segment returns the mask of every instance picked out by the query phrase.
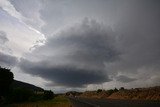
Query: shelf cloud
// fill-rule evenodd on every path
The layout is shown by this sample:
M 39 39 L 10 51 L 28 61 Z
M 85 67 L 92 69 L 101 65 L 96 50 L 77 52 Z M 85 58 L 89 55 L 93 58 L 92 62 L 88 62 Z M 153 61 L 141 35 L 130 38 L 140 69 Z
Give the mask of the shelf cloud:
M 98 23 L 94 20 L 90 20 L 86 17 L 82 22 L 74 25 L 70 28 L 64 30 L 60 32 L 52 37 L 48 39 L 45 45 L 37 48 L 29 55 L 27 56 L 32 57 L 37 60 L 38 61 L 27 61 L 30 59 L 21 59 L 20 66 L 21 69 L 27 73 L 28 73 L 39 76 L 52 81 L 57 85 L 70 86 L 80 87 L 89 84 L 96 84 L 105 82 L 110 81 L 109 77 L 107 76 L 107 72 L 105 69 L 104 62 L 112 62 L 116 60 L 117 60 L 119 54 L 117 50 L 114 48 L 114 37 L 110 28 L 106 28 L 102 25 Z M 41 57 L 41 59 L 38 58 Z

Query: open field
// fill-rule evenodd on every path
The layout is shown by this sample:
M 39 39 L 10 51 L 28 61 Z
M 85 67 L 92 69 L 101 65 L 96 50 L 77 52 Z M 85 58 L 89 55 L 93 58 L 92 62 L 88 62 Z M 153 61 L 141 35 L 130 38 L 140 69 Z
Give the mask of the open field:
M 71 106 L 70 101 L 66 98 L 62 96 L 57 96 L 59 97 L 56 97 L 52 100 L 43 101 L 33 102 L 26 103 L 14 104 L 7 106 L 8 107 L 70 107 Z

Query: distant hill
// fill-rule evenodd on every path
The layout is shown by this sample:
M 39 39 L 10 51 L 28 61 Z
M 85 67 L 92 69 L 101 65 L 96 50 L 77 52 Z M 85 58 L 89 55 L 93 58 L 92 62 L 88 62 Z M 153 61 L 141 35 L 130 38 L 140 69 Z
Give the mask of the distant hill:
M 96 98 L 111 99 L 119 99 L 134 100 L 160 100 L 160 86 L 156 86 L 154 87 L 143 88 L 127 89 L 120 89 L 116 91 L 112 90 L 102 90 L 101 92 L 95 91 L 87 91 L 82 93 L 79 97 L 92 98 Z
M 29 89 L 35 91 L 43 91 L 45 90 L 41 88 L 31 84 L 19 81 L 15 80 L 14 80 L 11 86 L 14 88 L 22 88 Z
M 142 88 L 138 88 L 127 90 L 121 90 L 115 93 L 114 93 L 107 98 L 112 99 L 125 99 L 140 100 L 160 100 L 160 86 L 155 86 L 157 87 Z

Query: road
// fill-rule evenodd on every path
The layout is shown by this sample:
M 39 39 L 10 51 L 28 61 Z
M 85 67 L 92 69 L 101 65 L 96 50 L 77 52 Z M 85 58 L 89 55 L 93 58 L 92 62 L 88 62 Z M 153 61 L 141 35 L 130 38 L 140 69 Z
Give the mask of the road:
M 160 107 L 160 101 L 141 101 L 137 100 L 139 101 L 135 100 L 117 100 L 101 99 L 91 99 L 81 98 L 69 97 L 69 98 L 71 102 L 73 107 Z

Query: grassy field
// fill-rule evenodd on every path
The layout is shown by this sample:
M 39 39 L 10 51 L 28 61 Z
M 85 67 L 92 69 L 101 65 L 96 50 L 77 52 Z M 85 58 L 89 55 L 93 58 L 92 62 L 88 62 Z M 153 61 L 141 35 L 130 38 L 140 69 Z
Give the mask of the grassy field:
M 7 106 L 10 107 L 71 107 L 71 105 L 70 101 L 66 98 L 62 96 L 57 96 L 59 97 L 55 97 L 53 100 L 43 101 L 34 102 L 26 103 L 14 104 Z

